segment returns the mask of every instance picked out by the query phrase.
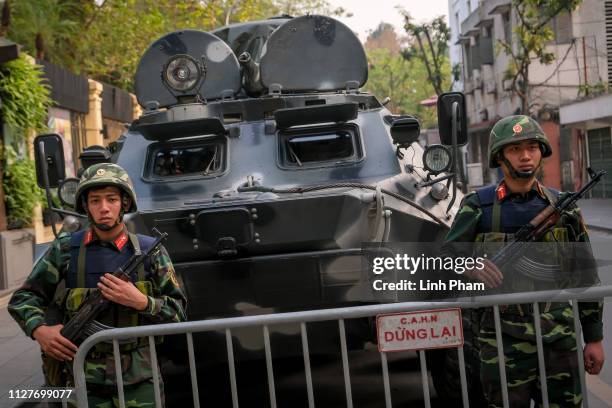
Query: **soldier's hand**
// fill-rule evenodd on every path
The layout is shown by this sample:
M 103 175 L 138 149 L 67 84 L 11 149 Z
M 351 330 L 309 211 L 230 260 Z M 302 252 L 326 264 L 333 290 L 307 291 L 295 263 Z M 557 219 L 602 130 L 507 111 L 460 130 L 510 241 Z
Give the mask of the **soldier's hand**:
M 105 298 L 113 302 L 141 311 L 146 309 L 148 302 L 147 296 L 140 292 L 131 281 L 125 281 L 108 273 L 99 280 L 98 287 Z
M 602 341 L 595 342 L 591 342 L 586 344 L 584 348 L 584 359 L 585 369 L 589 374 L 596 375 L 600 372 L 603 366 L 605 359 L 604 349 L 603 348 Z
M 480 269 L 475 268 L 466 271 L 465 273 L 469 278 L 481 281 L 489 288 L 495 288 L 501 285 L 503 278 L 503 274 L 495 264 L 487 259 L 483 259 L 484 268 Z
M 60 324 L 52 326 L 42 325 L 36 328 L 32 334 L 33 336 L 39 344 L 44 354 L 60 361 L 72 360 L 78 348 L 72 342 L 61 335 L 60 331 L 64 326 Z

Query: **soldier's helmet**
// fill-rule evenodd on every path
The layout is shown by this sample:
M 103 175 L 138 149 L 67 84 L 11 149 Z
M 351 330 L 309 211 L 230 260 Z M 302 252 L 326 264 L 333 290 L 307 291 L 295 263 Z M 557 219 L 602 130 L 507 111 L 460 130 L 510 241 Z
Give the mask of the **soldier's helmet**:
M 85 213 L 85 209 L 83 205 L 87 190 L 94 187 L 98 187 L 115 186 L 122 190 L 131 200 L 130 207 L 124 212 L 128 213 L 137 211 L 136 196 L 133 186 L 128 174 L 123 168 L 116 164 L 112 163 L 100 163 L 88 167 L 82 174 L 75 196 L 75 201 L 76 211 L 80 213 Z
M 526 140 L 535 140 L 539 142 L 542 153 L 542 157 L 549 157 L 552 153 L 552 149 L 548 140 L 544 132 L 535 119 L 525 115 L 516 115 L 506 117 L 498 121 L 493 127 L 490 134 L 489 145 L 489 168 L 495 168 L 500 166 L 497 160 L 498 154 L 502 151 L 505 146 Z

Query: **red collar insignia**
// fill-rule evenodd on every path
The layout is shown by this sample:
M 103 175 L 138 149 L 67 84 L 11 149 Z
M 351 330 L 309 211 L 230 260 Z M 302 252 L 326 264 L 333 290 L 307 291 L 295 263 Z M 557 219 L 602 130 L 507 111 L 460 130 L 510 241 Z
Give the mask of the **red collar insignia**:
M 506 196 L 507 194 L 507 190 L 505 185 L 506 184 L 502 182 L 497 188 L 496 190 L 497 196 L 498 201 L 502 201 Z
M 129 240 L 129 238 L 126 232 L 122 231 L 119 235 L 113 242 L 119 251 L 121 251 Z M 85 233 L 84 240 L 84 245 L 87 245 L 91 243 L 94 239 L 94 233 L 92 229 L 90 229 Z
M 86 232 L 84 239 L 84 244 L 87 245 L 91 242 L 92 242 L 93 238 L 93 231 L 94 230 L 90 229 Z
M 120 235 L 114 240 L 114 243 L 119 250 L 121 251 L 125 245 L 128 241 L 128 237 L 124 230 L 122 231 Z

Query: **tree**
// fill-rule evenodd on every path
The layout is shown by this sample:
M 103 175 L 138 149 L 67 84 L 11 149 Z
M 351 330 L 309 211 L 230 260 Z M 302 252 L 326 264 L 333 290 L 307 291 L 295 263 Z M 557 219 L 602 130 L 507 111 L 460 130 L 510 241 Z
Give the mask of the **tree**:
M 395 49 L 400 50 L 403 39 L 398 37 L 395 33 L 392 26 L 382 23 L 370 34 L 366 41 L 366 48 L 369 64 L 368 80 L 364 89 L 381 99 L 390 98 L 387 108 L 395 114 L 408 114 L 415 115 L 420 121 L 423 128 L 431 127 L 436 125 L 436 110 L 420 105 L 421 101 L 430 97 L 435 91 L 430 81 L 424 61 L 418 58 L 405 58 L 405 52 L 394 52 Z M 442 88 L 448 87 L 450 81 L 450 66 L 447 56 L 440 62 L 441 66 Z
M 129 90 L 133 89 L 133 77 L 139 60 L 149 44 L 166 33 L 182 29 L 195 29 L 208 31 L 230 23 L 261 19 L 285 13 L 296 15 L 311 13 L 334 14 L 344 13 L 344 9 L 332 9 L 326 0 L 93 0 L 13 0 L 11 8 L 12 21 L 8 36 L 24 45 L 26 51 L 42 59 L 51 61 L 74 72 Z
M 399 54 L 401 50 L 401 41 L 392 25 L 387 23 L 381 22 L 375 30 L 371 31 L 364 45 L 364 49 L 368 50 L 381 48 L 389 50 L 393 54 Z
M 12 18 L 8 27 L 8 34 L 11 39 L 21 44 L 38 59 L 48 59 L 48 53 L 52 55 L 59 55 L 68 50 L 67 43 L 77 35 L 78 22 L 75 18 L 80 12 L 75 2 L 56 0 L 19 0 L 10 2 L 9 8 Z
M 347 12 L 343 7 L 332 8 L 332 7 L 327 0 L 274 0 L 274 7 L 278 10 L 279 14 L 286 14 L 292 16 L 298 16 L 308 14 L 318 14 L 330 16 L 340 16 L 344 15 L 349 17 L 353 14 Z
M 422 60 L 427 70 L 428 78 L 438 96 L 445 91 L 443 84 L 445 80 L 444 66 L 448 61 L 448 43 L 450 39 L 450 30 L 445 21 L 444 15 L 437 17 L 428 23 L 419 24 L 415 24 L 411 16 L 406 10 L 400 9 L 404 17 L 404 27 L 409 37 L 410 47 L 403 52 L 406 58 L 416 57 Z
M 546 50 L 546 44 L 554 38 L 554 34 L 548 23 L 561 12 L 572 12 L 583 0 L 512 0 L 512 9 L 518 23 L 514 28 L 514 42 L 510 39 L 498 40 L 499 45 L 506 55 L 510 56 L 510 62 L 505 74 L 505 80 L 511 80 L 511 90 L 521 99 L 521 112 L 529 115 L 530 104 L 529 97 L 529 68 L 534 58 L 546 66 L 555 60 L 555 54 Z

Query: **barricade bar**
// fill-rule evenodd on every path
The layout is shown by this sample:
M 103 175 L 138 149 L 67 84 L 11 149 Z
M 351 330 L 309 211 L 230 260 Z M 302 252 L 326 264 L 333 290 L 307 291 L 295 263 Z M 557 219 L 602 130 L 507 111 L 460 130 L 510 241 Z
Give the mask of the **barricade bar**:
M 353 408 L 352 398 L 352 394 L 350 378 L 350 373 L 348 359 L 348 355 L 344 319 L 338 319 L 339 327 L 339 331 L 341 347 L 342 360 L 344 377 L 346 398 L 347 402 L 347 408 Z
M 304 361 L 306 384 L 307 388 L 308 404 L 309 408 L 314 408 L 314 399 L 312 377 L 310 361 L 309 348 L 307 334 L 306 324 L 302 322 L 300 325 Z
M 275 384 L 274 379 L 271 351 L 269 332 L 268 326 L 264 324 L 263 331 L 265 352 L 266 366 L 268 379 L 268 383 L 270 399 L 271 408 L 276 408 L 277 404 L 276 403 Z
M 160 381 L 161 375 L 159 371 L 158 361 L 157 358 L 155 341 L 154 336 L 148 336 L 150 351 L 151 358 L 152 370 L 154 385 L 154 389 L 156 408 L 162 408 L 161 399 Z
M 588 399 L 588 392 L 586 384 L 585 372 L 584 367 L 584 358 L 583 351 L 584 345 L 582 339 L 582 331 L 581 326 L 579 320 L 579 310 L 577 301 L 572 301 L 572 308 L 574 320 L 574 325 L 576 340 L 578 367 L 580 381 L 583 401 L 583 408 L 589 408 Z
M 488 295 L 477 297 L 458 298 L 454 301 L 392 303 L 295 312 L 248 316 L 177 323 L 170 323 L 113 329 L 101 331 L 87 338 L 78 349 L 83 358 L 92 346 L 101 341 L 116 339 L 120 340 L 129 338 L 178 334 L 183 334 L 188 331 L 196 332 L 231 329 L 241 327 L 257 326 L 290 323 L 328 321 L 373 316 L 379 314 L 450 308 L 475 308 L 499 305 L 530 303 L 537 301 L 550 301 L 561 302 L 575 299 L 580 300 L 600 298 L 612 295 L 612 285 L 596 287 L 530 292 L 500 295 Z M 79 352 L 74 360 L 76 365 Z
M 383 378 L 384 389 L 385 395 L 385 404 L 386 408 L 391 408 L 392 406 L 391 394 L 390 389 L 390 385 L 388 369 L 388 365 L 386 353 L 380 352 Z
M 228 327 L 225 331 L 226 337 L 226 342 L 228 358 L 229 371 L 230 377 L 230 381 L 232 400 L 232 404 L 233 408 L 238 408 L 238 399 L 236 378 L 235 365 L 231 331 Z
M 534 302 L 533 307 L 534 327 L 535 331 L 538 359 L 539 374 L 540 378 L 541 393 L 543 405 L 544 408 L 549 408 L 549 404 L 547 384 L 547 380 L 543 346 L 541 324 L 539 306 L 539 302 Z
M 464 350 L 463 346 L 457 347 L 459 365 L 462 396 L 463 408 L 469 408 L 469 396 L 467 382 L 465 361 Z
M 493 306 L 494 316 L 494 320 L 496 336 L 496 340 L 498 353 L 498 361 L 499 367 L 501 388 L 502 394 L 502 400 L 504 408 L 509 408 L 508 392 L 506 371 L 505 364 L 505 355 L 503 345 L 500 314 L 498 305 Z
M 427 369 L 425 351 L 420 349 L 418 352 L 420 359 L 420 363 L 421 375 L 423 391 L 425 406 L 427 408 L 431 408 L 431 405 L 429 389 L 429 383 Z
M 194 408 L 200 408 L 199 399 L 199 392 L 197 384 L 197 373 L 195 365 L 195 358 L 193 342 L 193 337 L 191 332 L 187 332 L 186 335 L 187 340 L 189 361 L 191 380 L 193 396 Z
M 115 367 L 116 378 L 116 382 L 118 390 L 118 396 L 120 408 L 125 408 L 125 400 L 123 382 L 121 366 L 121 362 L 119 348 L 118 340 L 114 338 L 112 342 L 113 346 L 113 352 Z M 85 405 L 86 408 L 89 405 Z M 80 404 L 77 406 L 81 406 Z

